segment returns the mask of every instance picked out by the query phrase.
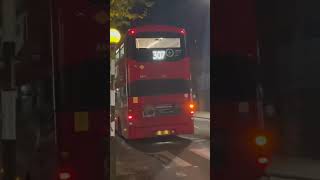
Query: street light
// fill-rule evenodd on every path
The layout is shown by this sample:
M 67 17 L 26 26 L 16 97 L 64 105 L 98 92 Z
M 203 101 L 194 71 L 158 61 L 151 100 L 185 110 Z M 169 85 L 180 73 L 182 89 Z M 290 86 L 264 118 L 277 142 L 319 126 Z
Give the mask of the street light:
M 115 44 L 119 43 L 121 39 L 121 35 L 119 31 L 117 29 L 111 28 L 110 31 L 110 42 L 111 44 Z
M 116 60 L 112 59 L 111 58 L 113 56 L 110 56 L 110 96 L 110 100 L 113 100 L 110 103 L 110 128 L 111 126 L 110 133 L 110 152 L 111 154 L 115 154 L 116 150 L 114 146 L 115 144 L 115 115 L 114 117 L 115 99 L 114 80 L 115 65 L 114 61 Z M 121 36 L 120 32 L 116 29 L 111 27 L 110 32 L 110 53 L 114 53 L 116 46 L 120 41 L 121 40 Z M 110 164 L 110 179 L 114 179 L 116 176 L 116 162 L 115 155 L 111 155 Z

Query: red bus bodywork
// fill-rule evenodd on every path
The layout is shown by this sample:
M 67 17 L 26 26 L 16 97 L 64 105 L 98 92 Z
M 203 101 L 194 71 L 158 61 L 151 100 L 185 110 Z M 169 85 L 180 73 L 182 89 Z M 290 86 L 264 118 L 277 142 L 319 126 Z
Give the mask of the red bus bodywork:
M 234 89 L 236 91 L 244 86 L 251 85 L 246 90 L 250 89 L 251 95 L 234 100 L 226 98 L 221 98 L 218 102 L 214 96 L 214 106 L 213 111 L 215 120 L 213 134 L 213 144 L 213 150 L 217 155 L 213 161 L 218 163 L 213 168 L 214 174 L 220 179 L 244 179 L 253 180 L 264 175 L 264 171 L 270 160 L 271 147 L 269 134 L 264 129 L 262 120 L 259 116 L 259 102 L 262 98 L 257 95 L 258 91 L 256 90 L 259 80 L 250 84 L 242 83 L 248 80 L 239 78 L 238 82 L 227 82 L 238 84 Z M 239 63 L 230 63 L 231 66 L 239 66 L 245 64 L 258 64 L 258 42 L 256 16 L 256 2 L 253 0 L 237 1 L 214 0 L 213 31 L 213 45 L 214 51 L 213 61 L 214 75 L 219 69 L 215 65 L 219 57 L 226 61 L 230 61 L 239 58 Z M 258 136 L 267 137 L 267 144 L 261 148 L 256 144 L 255 139 Z M 228 76 L 233 73 L 227 66 L 221 76 Z M 256 69 L 251 72 L 254 77 Z M 218 88 L 219 83 L 212 86 Z M 221 160 L 216 160 L 221 156 Z M 242 73 L 240 69 L 239 76 Z M 243 72 L 248 70 L 242 69 Z M 265 161 L 257 162 L 264 159 Z
M 87 103 L 87 99 L 79 100 L 85 97 L 89 98 L 95 94 L 83 91 L 81 87 L 90 86 L 90 81 L 101 78 L 93 76 L 87 79 L 82 74 L 90 75 L 89 71 L 95 72 L 90 68 L 106 65 L 102 62 L 107 62 L 106 53 L 107 30 L 106 22 L 104 17 L 107 11 L 107 7 L 100 4 L 95 4 L 88 0 L 73 0 L 69 1 L 61 0 L 54 0 L 51 5 L 51 18 L 53 58 L 53 66 L 55 108 L 55 120 L 56 124 L 55 131 L 57 150 L 57 170 L 55 179 L 81 180 L 96 179 L 101 179 L 105 178 L 106 174 L 105 162 L 107 146 L 107 115 L 108 105 L 95 105 Z M 108 81 L 95 83 L 107 83 Z M 88 67 L 87 64 L 94 64 Z M 102 90 L 95 89 L 97 92 Z
M 168 131 L 170 135 L 185 134 L 192 134 L 194 130 L 191 111 L 190 110 L 189 105 L 192 101 L 190 92 L 182 92 L 184 93 L 165 94 L 149 96 L 129 96 L 126 94 L 127 105 L 123 107 L 116 106 L 116 115 L 117 119 L 116 126 L 117 131 L 123 136 L 128 139 L 137 139 L 155 137 L 158 130 L 159 131 Z M 169 61 L 157 62 L 142 62 L 130 57 L 126 54 L 124 58 L 118 61 L 115 66 L 118 72 L 115 85 L 118 89 L 121 87 L 128 87 L 137 81 L 172 80 L 190 81 L 191 77 L 190 68 L 190 59 L 186 53 L 184 57 L 176 61 L 168 62 Z M 162 26 L 156 25 L 154 26 L 146 26 L 129 29 L 124 42 L 128 42 L 127 38 L 134 38 L 142 32 L 166 32 L 177 33 L 185 38 L 186 33 L 184 29 L 170 26 Z M 180 107 L 180 112 L 176 115 L 171 115 L 151 117 L 144 117 L 143 113 L 145 105 L 150 105 L 156 109 L 159 108 L 171 108 L 172 103 Z M 125 44 L 125 49 L 134 48 Z M 116 98 L 116 102 L 121 100 Z

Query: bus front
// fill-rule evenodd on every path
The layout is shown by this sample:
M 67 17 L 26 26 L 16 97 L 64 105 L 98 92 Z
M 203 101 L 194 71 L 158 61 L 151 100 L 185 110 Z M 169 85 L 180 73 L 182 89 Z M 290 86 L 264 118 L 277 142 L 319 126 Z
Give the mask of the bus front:
M 127 107 L 123 113 L 126 116 L 121 119 L 126 119 L 125 123 L 121 124 L 123 128 L 121 132 L 124 137 L 130 139 L 137 139 L 161 136 L 184 134 L 192 134 L 194 130 L 193 123 L 191 117 L 195 110 L 195 107 L 192 101 L 191 90 L 191 78 L 189 60 L 186 53 L 185 33 L 184 29 L 163 27 L 158 27 L 154 29 L 152 26 L 133 29 L 129 30 L 129 35 L 125 46 L 127 50 L 126 67 L 126 86 L 123 93 L 126 95 Z

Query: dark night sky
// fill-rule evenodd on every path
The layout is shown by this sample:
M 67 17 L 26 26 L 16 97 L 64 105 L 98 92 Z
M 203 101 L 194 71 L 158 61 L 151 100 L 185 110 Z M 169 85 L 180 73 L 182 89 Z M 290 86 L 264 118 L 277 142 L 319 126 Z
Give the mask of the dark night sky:
M 182 12 L 184 12 L 188 11 L 188 5 L 191 5 L 190 4 L 189 0 L 155 0 L 155 4 L 149 11 L 149 16 L 147 17 L 143 20 L 138 22 L 137 24 L 143 23 L 152 24 L 162 24 L 171 25 L 186 26 L 187 16 L 182 15 Z
M 172 25 L 186 28 L 189 33 L 189 38 L 194 36 L 199 39 L 203 32 L 201 32 L 205 27 L 204 23 L 206 18 L 209 18 L 209 0 L 155 0 L 155 4 L 149 11 L 149 15 L 145 19 L 137 21 L 131 24 L 134 26 L 138 26 L 144 24 L 153 24 L 168 25 Z

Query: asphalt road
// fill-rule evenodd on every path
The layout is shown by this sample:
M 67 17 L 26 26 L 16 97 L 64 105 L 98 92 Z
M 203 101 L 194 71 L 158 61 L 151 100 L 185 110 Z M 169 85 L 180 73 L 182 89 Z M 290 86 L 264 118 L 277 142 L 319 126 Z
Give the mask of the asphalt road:
M 116 137 L 116 168 L 117 180 L 160 180 L 164 179 L 169 180 L 210 180 L 210 121 L 209 119 L 200 121 L 195 120 L 195 135 L 188 135 L 168 137 L 157 138 L 145 140 L 133 141 L 128 142 L 119 137 Z

